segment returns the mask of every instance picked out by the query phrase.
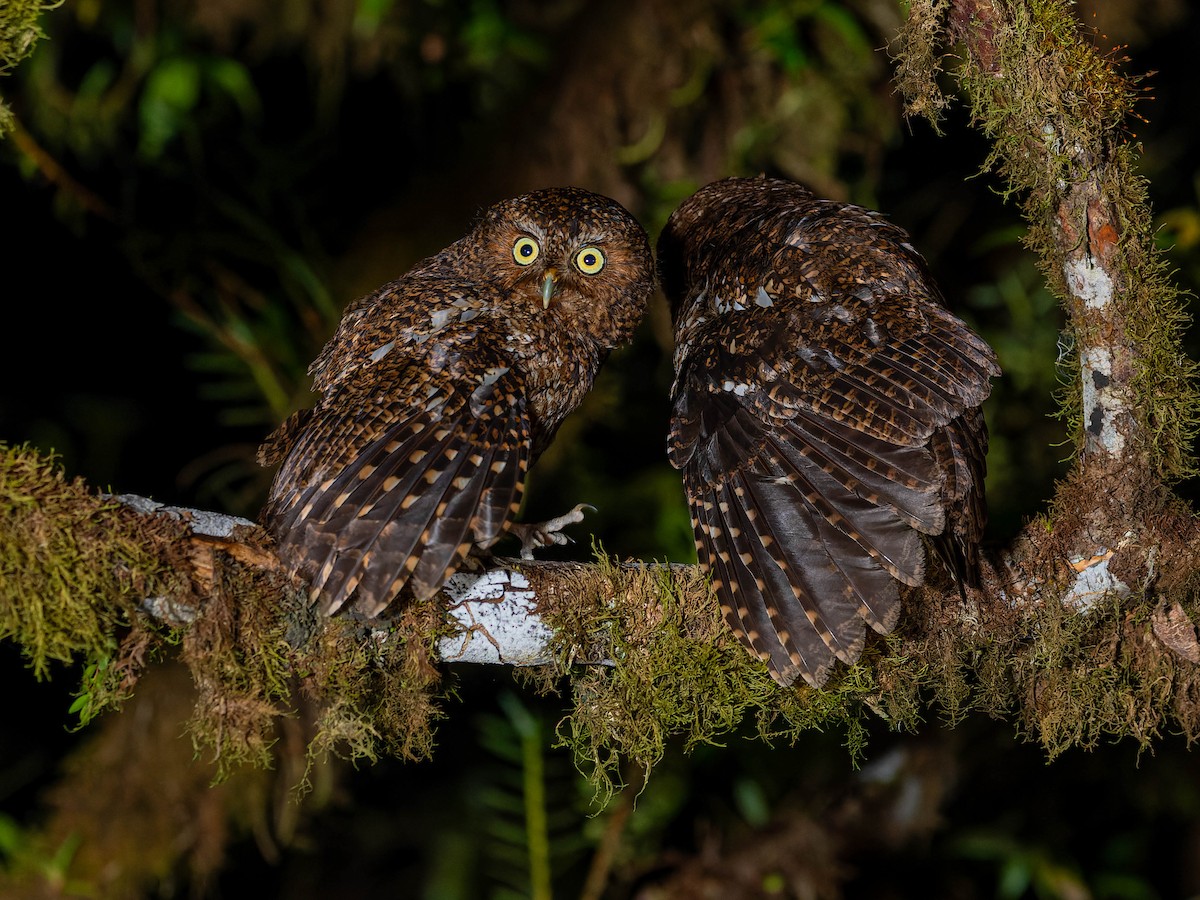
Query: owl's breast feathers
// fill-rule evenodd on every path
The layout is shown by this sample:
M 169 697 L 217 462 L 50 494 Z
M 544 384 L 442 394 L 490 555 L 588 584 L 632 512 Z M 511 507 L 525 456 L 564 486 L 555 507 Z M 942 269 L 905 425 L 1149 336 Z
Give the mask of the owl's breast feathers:
M 928 536 L 957 578 L 971 584 L 977 577 L 977 548 L 985 520 L 983 485 L 986 433 L 979 408 L 998 369 L 991 349 L 944 308 L 937 291 L 903 231 L 864 209 L 818 200 L 798 185 L 762 179 L 733 179 L 705 188 L 683 206 L 660 240 L 660 266 L 678 268 L 664 277 L 676 315 L 676 379 L 669 455 L 684 474 L 701 563 L 708 569 L 730 625 L 785 683 L 800 677 L 822 684 L 835 658 L 852 663 L 862 650 L 864 621 L 883 633 L 893 628 L 899 612 L 897 584 L 917 585 L 925 578 L 921 535 Z

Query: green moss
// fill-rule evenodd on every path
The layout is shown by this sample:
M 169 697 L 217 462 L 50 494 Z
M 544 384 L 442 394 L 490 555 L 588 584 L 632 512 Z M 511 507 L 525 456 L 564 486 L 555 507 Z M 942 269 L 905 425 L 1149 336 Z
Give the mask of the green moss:
M 311 736 L 314 756 L 333 750 L 354 757 L 375 758 L 380 752 L 417 760 L 431 753 L 439 678 L 430 651 L 444 625 L 435 606 L 407 612 L 383 641 L 349 620 L 316 621 L 301 590 L 268 568 L 245 562 L 215 546 L 189 543 L 185 524 L 166 517 L 140 515 L 117 501 L 97 495 L 79 480 L 67 481 L 54 460 L 29 449 L 0 446 L 0 638 L 16 641 L 38 677 L 48 677 L 53 663 L 83 662 L 83 680 L 74 709 L 85 724 L 104 709 L 126 701 L 146 664 L 171 646 L 190 670 L 197 693 L 190 728 L 197 749 L 210 758 L 220 779 L 246 764 L 271 766 L 280 717 L 297 715 L 299 690 L 315 706 L 318 723 Z M 180 603 L 194 612 L 194 620 L 176 629 L 150 619 L 139 610 L 148 596 Z M 211 576 L 189 577 L 196 552 L 210 554 Z
M 955 74 L 974 123 L 993 143 L 983 169 L 997 173 L 1004 196 L 1018 198 L 1029 225 L 1026 243 L 1037 255 L 1048 284 L 1069 313 L 1071 330 L 1063 339 L 1059 404 L 1078 450 L 1084 446 L 1080 349 L 1096 346 L 1110 348 L 1123 379 L 1116 388 L 1133 427 L 1121 430 L 1133 449 L 1112 490 L 1076 471 L 1063 482 L 1046 528 L 1029 527 L 1033 545 L 1015 548 L 1016 567 L 990 585 L 985 627 L 962 629 L 928 606 L 920 606 L 909 625 L 907 651 L 929 665 L 928 691 L 955 719 L 968 709 L 1012 718 L 1025 736 L 1041 743 L 1052 758 L 1070 747 L 1089 748 L 1104 740 L 1131 739 L 1144 749 L 1168 728 L 1180 730 L 1189 742 L 1200 736 L 1196 666 L 1154 637 L 1153 610 L 1176 603 L 1196 621 L 1196 584 L 1171 585 L 1166 575 L 1155 580 L 1149 548 L 1131 549 L 1123 564 L 1133 568 L 1129 582 L 1154 584 L 1155 595 L 1107 596 L 1086 614 L 1055 603 L 1075 574 L 1062 562 L 1079 549 L 1066 543 L 1088 534 L 1087 541 L 1117 543 L 1108 531 L 1142 535 L 1180 570 L 1195 571 L 1195 554 L 1186 540 L 1196 531 L 1193 513 L 1170 499 L 1163 486 L 1197 473 L 1193 448 L 1200 424 L 1197 366 L 1182 350 L 1182 337 L 1190 322 L 1183 295 L 1171 282 L 1164 255 L 1155 247 L 1146 181 L 1136 173 L 1136 154 L 1126 124 L 1142 94 L 1140 79 L 1120 72 L 1124 60 L 1099 52 L 1087 38 L 1067 0 L 971 2 L 916 0 L 898 48 L 900 85 L 911 113 L 935 118 L 947 102 L 935 79 L 950 46 L 959 41 Z M 1110 304 L 1090 306 L 1067 289 L 1065 266 L 1081 258 L 1101 265 L 1114 287 Z M 1018 608 L 1004 593 L 1016 581 L 1018 598 L 1042 597 Z
M 1171 727 L 1191 741 L 1200 735 L 1200 719 L 1192 700 L 1200 694 L 1197 667 L 1179 658 L 1153 636 L 1143 597 L 1110 598 L 1084 614 L 1055 603 L 1016 606 L 1009 602 L 947 602 L 944 584 L 906 594 L 904 619 L 894 635 L 870 638 L 860 664 L 839 668 L 824 689 L 778 686 L 723 627 L 715 602 L 694 567 L 621 565 L 601 556 L 595 571 L 582 572 L 568 610 L 544 612 L 559 633 L 560 672 L 586 649 L 609 648 L 613 666 L 576 666 L 572 671 L 573 708 L 557 727 L 560 743 L 571 748 L 602 800 L 620 786 L 621 773 L 635 771 L 646 777 L 672 745 L 684 750 L 749 737 L 788 745 L 810 729 L 842 732 L 852 759 L 864 754 L 869 720 L 876 719 L 899 731 L 919 728 L 928 710 L 937 710 L 950 725 L 973 713 L 1011 720 L 1020 734 L 1041 744 L 1051 759 L 1071 747 L 1092 748 L 1102 741 L 1130 739 L 1144 749 Z M 1061 584 L 1044 582 L 1045 597 L 1064 593 L 1071 570 L 1063 566 Z M 1196 615 L 1195 585 L 1177 592 L 1190 615 Z M 1046 531 L 1047 556 L 1056 557 L 1055 533 Z
M 844 729 L 852 757 L 862 753 L 868 715 L 882 715 L 895 727 L 912 727 L 920 718 L 918 699 L 923 670 L 901 655 L 885 656 L 887 645 L 872 647 L 859 665 L 841 670 L 825 690 L 816 691 L 805 685 L 783 688 L 771 679 L 764 664 L 750 656 L 721 621 L 718 605 L 696 567 L 635 564 L 618 566 L 600 551 L 595 572 L 589 571 L 571 591 L 571 603 L 561 610 L 542 610 L 556 632 L 561 671 L 567 671 L 582 648 L 604 647 L 613 665 L 576 666 L 572 671 L 573 708 L 558 726 L 559 741 L 573 750 L 581 770 L 589 775 L 601 799 L 617 788 L 625 762 L 647 775 L 675 743 L 686 752 L 702 744 L 719 744 L 750 733 L 770 742 L 791 743 L 808 729 Z
M 278 717 L 291 714 L 291 649 L 286 640 L 290 624 L 287 605 L 278 602 L 279 584 L 272 584 L 272 590 L 264 591 L 262 584 L 230 562 L 216 567 L 210 595 L 203 600 L 197 617 L 183 636 L 179 656 L 191 671 L 197 694 L 189 729 L 198 751 L 207 752 L 221 780 L 245 764 L 270 767 Z
M 38 23 L 41 12 L 57 4 L 45 3 L 40 0 L 7 0 L 0 8 L 0 75 L 8 72 L 31 53 L 35 44 L 45 36 Z M 0 138 L 12 128 L 12 113 L 7 105 L 0 99 Z
M 377 760 L 382 754 L 416 762 L 431 757 L 434 747 L 434 723 L 443 715 L 441 704 L 449 693 L 435 664 L 434 647 L 448 629 L 437 602 L 410 607 L 387 629 L 370 629 L 346 617 L 329 620 L 295 660 L 302 694 L 319 705 L 308 752 L 310 760 L 321 760 L 331 753 L 350 759 Z
M 210 755 L 221 779 L 247 764 L 264 767 L 272 766 L 280 718 L 300 717 L 310 766 L 333 755 L 348 759 L 376 761 L 382 754 L 412 761 L 429 758 L 434 746 L 434 722 L 441 716 L 440 703 L 446 693 L 431 651 L 446 628 L 436 602 L 409 608 L 387 628 L 371 628 L 349 617 L 317 618 L 300 586 L 238 574 L 236 564 L 225 564 L 223 582 L 204 603 L 204 612 L 185 636 L 181 657 L 191 669 L 199 693 L 190 727 L 197 747 Z M 307 788 L 307 774 L 298 787 Z
M 1065 612 L 1044 617 L 1045 636 L 1026 660 L 1019 661 L 1016 670 L 1023 694 L 1022 731 L 1042 744 L 1051 759 L 1072 747 L 1093 748 L 1103 740 L 1132 739 L 1144 750 L 1161 734 L 1171 710 L 1170 698 L 1174 688 L 1176 663 L 1159 647 L 1147 642 L 1149 627 L 1129 619 L 1122 603 L 1112 602 L 1083 616 Z
M 1003 195 L 1019 197 L 1029 225 L 1026 244 L 1038 254 L 1048 284 L 1071 314 L 1074 329 L 1107 328 L 1118 321 L 1134 367 L 1124 404 L 1135 420 L 1149 469 L 1168 483 L 1197 473 L 1192 447 L 1200 429 L 1200 393 L 1196 388 L 1197 365 L 1181 351 L 1181 339 L 1190 321 L 1183 295 L 1170 281 L 1164 255 L 1155 247 L 1144 179 L 1135 172 L 1136 157 L 1125 124 L 1142 94 L 1140 80 L 1119 71 L 1120 60 L 1099 52 L 1083 34 L 1072 5 L 1064 0 L 1039 0 L 1035 2 L 963 3 L 957 13 L 973 9 L 971 21 L 958 24 L 966 32 L 966 49 L 955 71 L 975 125 L 993 142 L 983 168 L 999 175 Z M 935 118 L 947 102 L 935 80 L 951 41 L 944 0 L 916 0 L 898 46 L 898 85 L 907 98 L 908 113 Z M 1063 267 L 1066 257 L 1079 243 L 1093 239 L 1105 215 L 1111 216 L 1115 249 L 1105 268 L 1114 276 L 1116 309 L 1095 326 L 1066 289 Z M 1083 437 L 1080 390 L 1074 385 L 1060 394 L 1064 417 L 1079 443 Z M 1089 195 L 1101 198 L 1107 207 L 1098 213 L 1074 200 L 1078 185 L 1092 185 Z M 1113 337 L 1106 329 L 1102 334 L 1078 333 L 1080 347 Z
M 896 65 L 894 81 L 905 100 L 905 112 L 911 116 L 922 116 L 940 134 L 940 118 L 950 102 L 937 82 L 943 70 L 945 17 L 951 0 L 914 0 L 909 3 L 904 23 L 890 50 Z
M 3 8 L 0 12 L 0 74 L 12 68 L 31 53 L 36 42 L 44 36 L 38 22 L 41 12 L 55 5 L 42 2 L 42 0 L 6 0 Z
M 66 480 L 54 458 L 41 455 L 29 448 L 0 445 L 0 639 L 14 639 L 39 679 L 47 676 L 52 662 L 68 663 L 81 656 L 98 665 L 115 654 L 120 634 L 142 598 L 163 592 L 170 578 L 147 544 L 147 531 L 116 501 L 98 496 L 79 480 Z

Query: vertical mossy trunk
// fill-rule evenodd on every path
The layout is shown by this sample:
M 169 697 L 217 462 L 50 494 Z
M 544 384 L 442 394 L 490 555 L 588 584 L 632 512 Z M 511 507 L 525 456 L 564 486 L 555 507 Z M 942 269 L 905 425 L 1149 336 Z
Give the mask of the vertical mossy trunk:
M 1019 198 L 1029 226 L 1026 242 L 1037 253 L 1048 282 L 1066 309 L 1078 380 L 1062 399 L 1083 470 L 1100 477 L 1114 466 L 1129 480 L 1131 472 L 1169 484 L 1196 472 L 1192 449 L 1200 414 L 1195 365 L 1182 351 L 1181 337 L 1190 319 L 1155 244 L 1145 181 L 1136 171 L 1136 151 L 1128 125 L 1141 94 L 1139 79 L 1120 72 L 1121 59 L 1098 50 L 1085 34 L 1069 3 L 1055 0 L 917 0 L 900 39 L 898 81 L 910 112 L 934 120 L 949 102 L 935 81 L 950 46 L 958 47 L 959 64 L 952 70 L 975 124 L 993 143 L 984 167 L 1001 177 L 1003 194 Z

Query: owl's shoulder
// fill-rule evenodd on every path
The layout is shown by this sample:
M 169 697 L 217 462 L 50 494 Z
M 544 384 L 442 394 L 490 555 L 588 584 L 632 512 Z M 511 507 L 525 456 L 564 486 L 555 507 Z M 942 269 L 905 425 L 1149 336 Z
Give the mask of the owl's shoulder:
M 432 356 L 444 357 L 447 352 L 460 352 L 491 328 L 493 317 L 503 298 L 503 290 L 493 280 L 466 277 L 451 270 L 417 269 L 348 305 L 337 330 L 310 367 L 315 390 L 326 391 L 353 377 L 358 377 L 386 359 L 390 369 L 398 362 L 415 363 Z

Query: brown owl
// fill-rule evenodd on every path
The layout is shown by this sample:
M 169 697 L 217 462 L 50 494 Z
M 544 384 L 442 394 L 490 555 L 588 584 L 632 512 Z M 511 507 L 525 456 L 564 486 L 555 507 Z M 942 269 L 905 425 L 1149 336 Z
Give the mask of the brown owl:
M 669 457 L 683 475 L 701 565 L 710 575 L 727 623 L 781 684 L 801 677 L 818 688 L 827 680 L 834 658 L 852 664 L 862 652 L 866 622 L 883 634 L 893 629 L 899 614 L 899 584 L 918 585 L 924 580 L 926 540 L 961 584 L 978 584 L 978 547 L 986 519 L 984 482 L 987 435 L 981 406 L 999 369 L 992 349 L 950 312 L 907 234 L 874 211 L 817 197 L 797 183 L 763 177 L 720 180 L 698 191 L 672 214 L 658 242 L 659 267 L 675 323 L 675 378 Z
M 258 451 L 264 466 L 282 461 L 261 518 L 276 538 L 283 563 L 310 583 L 313 597 L 328 614 L 346 606 L 370 618 L 378 615 L 407 587 L 418 600 L 433 596 L 474 545 L 488 547 L 514 526 L 528 466 L 542 453 L 567 415 L 581 402 L 609 351 L 628 340 L 643 315 L 653 284 L 653 264 L 645 231 L 627 211 L 611 199 L 575 187 L 537 191 L 491 206 L 467 235 L 346 309 L 337 331 L 310 368 L 320 398 L 315 408 L 294 414 Z

